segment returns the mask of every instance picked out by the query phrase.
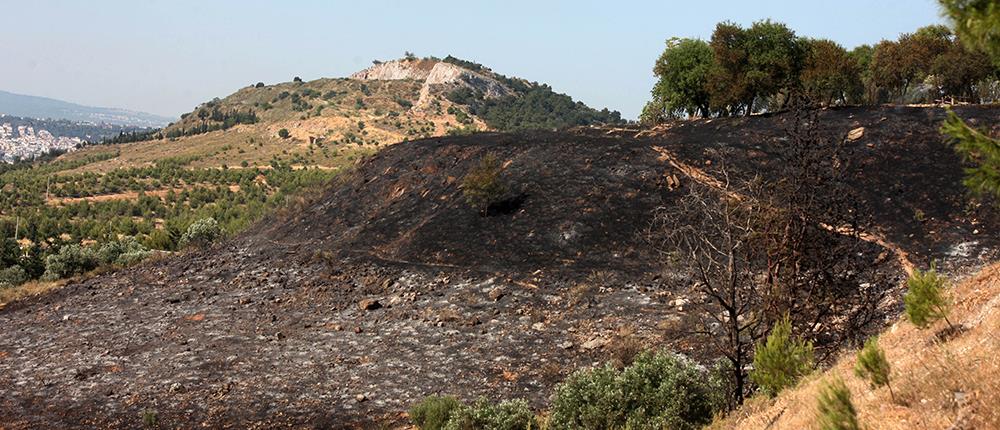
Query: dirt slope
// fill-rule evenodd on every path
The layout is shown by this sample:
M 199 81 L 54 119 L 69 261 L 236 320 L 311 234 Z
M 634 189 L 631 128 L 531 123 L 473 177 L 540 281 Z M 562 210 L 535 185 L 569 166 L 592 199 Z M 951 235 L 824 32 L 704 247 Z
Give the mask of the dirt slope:
M 891 379 L 893 395 L 886 386 L 874 391 L 863 381 L 854 376 L 855 351 L 849 351 L 829 370 L 813 375 L 796 387 L 774 399 L 756 398 L 728 419 L 714 424 L 712 429 L 815 429 L 818 393 L 823 385 L 837 376 L 847 383 L 861 423 L 867 429 L 1000 429 L 1000 340 L 996 336 L 1000 326 L 1000 266 L 993 265 L 960 282 L 950 292 L 955 299 L 954 312 L 948 317 L 954 323 L 963 327 L 965 331 L 942 343 L 936 335 L 947 327 L 944 321 L 923 331 L 903 320 L 896 322 L 879 339 L 892 368 Z
M 241 236 L 212 249 L 161 260 L 76 283 L 46 296 L 15 303 L 0 311 L 0 380 L 12 381 L 0 390 L 0 420 L 9 428 L 135 427 L 143 410 L 156 410 L 162 426 L 251 428 L 347 426 L 381 418 L 394 419 L 415 400 L 432 393 L 450 393 L 465 397 L 523 397 L 540 407 L 567 372 L 612 358 L 625 331 L 647 346 L 662 346 L 707 359 L 697 343 L 677 335 L 689 286 L 669 273 L 639 237 L 657 206 L 668 204 L 684 192 L 692 166 L 708 167 L 725 161 L 738 176 L 771 169 L 781 155 L 768 153 L 769 144 L 784 137 L 788 115 L 684 122 L 659 130 L 588 129 L 559 133 L 483 134 L 416 141 L 393 146 L 364 161 L 315 200 L 267 219 Z M 936 132 L 942 110 L 909 108 L 861 108 L 824 111 L 818 121 L 827 132 L 841 134 L 865 126 L 864 136 L 851 142 L 861 168 L 851 182 L 878 213 L 869 230 L 908 253 L 918 265 L 937 258 L 949 270 L 977 267 L 996 255 L 998 219 L 988 211 L 965 207 L 958 160 Z M 488 151 L 508 162 L 504 175 L 512 190 L 510 203 L 495 216 L 481 217 L 463 204 L 457 181 Z M 996 124 L 998 108 L 968 108 L 959 113 Z

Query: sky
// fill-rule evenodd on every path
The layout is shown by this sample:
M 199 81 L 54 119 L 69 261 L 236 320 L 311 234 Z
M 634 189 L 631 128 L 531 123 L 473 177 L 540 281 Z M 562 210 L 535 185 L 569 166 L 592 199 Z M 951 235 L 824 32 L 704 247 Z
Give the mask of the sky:
M 271 1 L 243 0 L 97 0 L 91 1 L 63 0 L 3 1 L 0 7 L 0 90 L 49 97 L 92 106 L 118 107 L 175 117 L 214 97 L 223 97 L 248 84 L 288 82 L 295 76 L 310 79 L 345 76 L 369 66 L 372 60 L 399 58 L 408 50 L 420 56 L 453 56 L 481 63 L 499 73 L 544 83 L 591 106 L 619 110 L 628 119 L 637 117 L 655 80 L 651 68 L 670 37 L 709 38 L 716 23 L 727 20 L 744 25 L 766 18 L 783 22 L 801 36 L 830 38 L 848 48 L 894 38 L 928 24 L 944 23 L 935 0 L 799 0 L 667 1 L 511 0 L 501 1 L 301 0 Z

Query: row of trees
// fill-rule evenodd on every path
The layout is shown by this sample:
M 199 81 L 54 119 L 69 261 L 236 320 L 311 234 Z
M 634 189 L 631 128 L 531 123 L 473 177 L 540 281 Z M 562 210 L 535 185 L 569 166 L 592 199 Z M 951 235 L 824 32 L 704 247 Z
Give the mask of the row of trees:
M 658 80 L 652 91 L 652 99 L 644 108 L 641 118 L 644 122 L 653 123 L 669 118 L 689 116 L 729 116 L 784 109 L 791 103 L 807 100 L 815 104 L 828 105 L 928 102 L 945 98 L 976 102 L 995 99 L 997 69 L 982 50 L 968 47 L 945 26 L 929 26 L 901 36 L 895 41 L 884 40 L 873 46 L 863 45 L 849 51 L 833 41 L 799 37 L 784 24 L 767 20 L 757 22 L 748 28 L 729 22 L 718 24 L 710 40 L 672 38 L 653 68 Z

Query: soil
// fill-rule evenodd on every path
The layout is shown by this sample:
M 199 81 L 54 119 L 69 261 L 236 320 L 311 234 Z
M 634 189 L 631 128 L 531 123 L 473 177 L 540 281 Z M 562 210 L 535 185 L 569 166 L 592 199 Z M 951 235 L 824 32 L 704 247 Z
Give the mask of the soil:
M 281 211 L 227 242 L 94 277 L 42 296 L 15 302 L 0 311 L 0 428 L 137 428 L 155 411 L 159 428 L 319 428 L 368 427 L 379 421 L 405 423 L 404 410 L 425 395 L 441 393 L 468 399 L 522 397 L 541 408 L 567 373 L 613 359 L 634 342 L 674 350 L 704 361 L 711 358 L 696 340 L 680 335 L 691 286 L 671 272 L 641 238 L 655 210 L 684 194 L 685 187 L 723 162 L 734 175 L 771 174 L 782 155 L 772 151 L 792 122 L 790 114 L 679 122 L 655 129 L 584 129 L 435 138 L 394 145 L 365 160 L 309 202 Z M 1000 220 L 990 206 L 971 204 L 961 184 L 961 162 L 937 131 L 945 111 L 933 108 L 872 107 L 824 110 L 816 122 L 825 134 L 837 137 L 864 126 L 862 137 L 848 141 L 857 169 L 849 181 L 876 215 L 866 229 L 874 253 L 901 253 L 918 268 L 935 259 L 944 270 L 959 273 L 996 258 Z M 462 177 L 487 152 L 504 159 L 508 198 L 485 216 L 465 205 L 459 185 Z M 1000 107 L 964 107 L 956 112 L 981 124 L 999 124 Z M 893 297 L 898 303 L 902 265 L 887 264 L 877 269 L 894 271 Z M 887 305 L 886 321 L 895 317 L 896 302 Z

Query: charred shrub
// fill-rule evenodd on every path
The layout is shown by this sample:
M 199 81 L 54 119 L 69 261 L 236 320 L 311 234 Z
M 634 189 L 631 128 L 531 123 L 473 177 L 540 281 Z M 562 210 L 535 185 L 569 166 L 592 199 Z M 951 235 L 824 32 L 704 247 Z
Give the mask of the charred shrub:
M 502 165 L 495 154 L 490 153 L 484 156 L 477 165 L 470 170 L 462 180 L 461 187 L 465 199 L 468 204 L 479 211 L 482 216 L 487 215 L 489 207 L 494 204 L 501 202 L 507 191 L 506 184 L 501 180 Z

